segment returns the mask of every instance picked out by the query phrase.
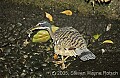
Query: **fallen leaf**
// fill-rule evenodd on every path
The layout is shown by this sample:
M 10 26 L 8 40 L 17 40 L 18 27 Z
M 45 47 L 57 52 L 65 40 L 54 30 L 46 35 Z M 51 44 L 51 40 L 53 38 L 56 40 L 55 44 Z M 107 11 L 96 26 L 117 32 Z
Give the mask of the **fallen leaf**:
M 96 41 L 101 35 L 102 34 L 97 34 L 93 36 Z
M 113 44 L 113 41 L 109 40 L 105 40 L 105 41 L 102 42 L 105 43 L 109 43 Z
M 60 13 L 68 15 L 72 15 L 72 11 L 70 10 L 66 10 L 61 12 Z
M 47 18 L 51 21 L 53 21 L 53 19 L 52 15 L 46 12 L 45 11 L 46 17 Z
M 42 30 L 38 31 L 34 36 L 33 35 L 32 42 L 46 42 L 50 39 L 50 35 L 49 35 L 48 31 L 44 30 Z

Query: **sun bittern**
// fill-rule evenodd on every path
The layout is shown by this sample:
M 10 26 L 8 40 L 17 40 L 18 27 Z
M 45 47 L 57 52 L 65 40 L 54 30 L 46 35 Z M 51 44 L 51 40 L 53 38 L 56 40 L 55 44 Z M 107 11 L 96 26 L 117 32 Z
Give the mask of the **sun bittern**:
M 86 61 L 91 59 L 95 59 L 96 57 L 87 47 L 86 41 L 85 40 L 81 34 L 75 29 L 72 27 L 64 27 L 60 28 L 56 27 L 56 29 L 53 27 L 52 26 L 51 24 L 46 21 L 42 21 L 36 25 L 37 27 L 32 30 L 39 29 L 46 30 L 48 31 L 50 36 L 53 40 L 54 46 L 54 53 L 58 55 L 61 55 L 62 60 L 58 61 L 54 61 L 54 63 L 58 64 L 62 64 L 62 67 L 60 68 L 64 69 L 67 68 L 67 64 L 66 67 L 64 63 L 68 57 L 73 56 L 79 56 L 82 61 Z M 55 29 L 55 31 L 53 30 L 54 29 Z M 48 34 L 47 32 L 46 34 Z M 40 38 L 39 36 L 38 38 Z

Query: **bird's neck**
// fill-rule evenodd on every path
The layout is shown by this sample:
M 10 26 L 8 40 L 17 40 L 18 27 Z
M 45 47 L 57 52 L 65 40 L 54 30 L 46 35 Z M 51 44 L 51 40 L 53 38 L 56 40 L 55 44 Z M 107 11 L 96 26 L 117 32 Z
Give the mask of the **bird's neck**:
M 55 31 L 59 29 L 60 28 L 55 26 L 53 25 L 52 24 L 51 28 L 54 35 Z
M 54 35 L 55 31 L 59 29 L 59 27 L 57 27 L 53 25 L 52 24 L 51 28 L 48 29 L 50 35 L 54 42 L 55 37 L 54 39 Z

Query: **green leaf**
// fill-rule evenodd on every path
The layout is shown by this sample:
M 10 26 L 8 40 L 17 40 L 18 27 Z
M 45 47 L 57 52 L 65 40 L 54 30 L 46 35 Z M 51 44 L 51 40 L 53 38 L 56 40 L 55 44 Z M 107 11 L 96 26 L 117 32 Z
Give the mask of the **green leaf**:
M 113 41 L 109 40 L 105 40 L 105 41 L 102 42 L 105 43 L 109 43 L 113 44 Z
M 38 33 L 34 35 L 32 39 L 32 42 L 46 42 L 50 39 L 50 35 L 49 35 L 48 31 L 44 30 L 41 30 L 37 32 Z
M 97 35 L 93 35 L 93 38 L 96 40 L 102 35 L 100 34 L 95 34 Z

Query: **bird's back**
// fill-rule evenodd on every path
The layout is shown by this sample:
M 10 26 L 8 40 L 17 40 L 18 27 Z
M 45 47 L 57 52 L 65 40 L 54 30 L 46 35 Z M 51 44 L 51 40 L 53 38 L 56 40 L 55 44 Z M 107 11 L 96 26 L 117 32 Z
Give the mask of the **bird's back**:
M 55 53 L 63 56 L 74 56 L 78 55 L 82 61 L 85 61 L 91 59 L 95 59 L 96 57 L 88 48 L 87 50 L 87 45 L 84 38 L 83 37 L 77 30 L 72 27 L 62 27 L 64 28 L 59 28 L 54 34 L 54 42 L 55 40 L 54 44 L 55 42 L 54 50 L 55 48 Z
M 54 33 L 54 37 L 55 41 L 54 39 L 55 43 L 55 53 L 60 55 L 67 56 L 74 56 L 78 55 L 75 50 L 76 50 L 76 48 L 82 49 L 87 48 L 86 42 L 85 41 L 83 37 L 77 30 L 72 27 L 62 27 L 64 28 L 60 28 Z
M 80 49 L 84 48 L 88 47 L 87 46 L 85 41 L 83 37 L 77 30 L 72 27 L 65 27 L 58 29 L 54 34 L 55 40 L 55 44 L 63 46 L 65 48 L 71 49 L 74 48 L 82 48 Z

